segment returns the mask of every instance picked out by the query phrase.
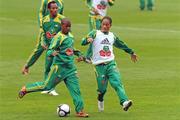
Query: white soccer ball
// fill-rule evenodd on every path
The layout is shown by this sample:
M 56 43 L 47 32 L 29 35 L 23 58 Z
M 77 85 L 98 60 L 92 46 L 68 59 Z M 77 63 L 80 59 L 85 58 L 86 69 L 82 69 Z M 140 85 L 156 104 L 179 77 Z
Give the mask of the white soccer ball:
M 60 117 L 64 117 L 69 115 L 70 113 L 70 109 L 69 105 L 65 104 L 60 104 L 57 108 L 57 115 Z

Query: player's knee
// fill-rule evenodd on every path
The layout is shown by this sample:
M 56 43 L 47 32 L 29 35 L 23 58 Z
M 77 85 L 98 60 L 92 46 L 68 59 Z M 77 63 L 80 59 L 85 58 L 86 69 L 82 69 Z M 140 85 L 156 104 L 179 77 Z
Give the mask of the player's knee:
M 103 101 L 104 99 L 103 98 L 106 92 L 107 91 L 102 91 L 104 92 L 98 92 L 98 97 L 96 98 L 100 101 Z

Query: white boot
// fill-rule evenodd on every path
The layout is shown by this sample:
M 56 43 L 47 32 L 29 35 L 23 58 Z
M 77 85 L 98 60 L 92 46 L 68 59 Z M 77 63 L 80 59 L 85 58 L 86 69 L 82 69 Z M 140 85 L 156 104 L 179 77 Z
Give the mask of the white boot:
M 51 91 L 42 91 L 41 94 L 47 94 Z
M 55 96 L 60 95 L 54 90 L 50 91 L 49 90 L 49 94 L 53 96 Z
M 123 110 L 126 111 L 129 109 L 130 106 L 131 108 L 132 104 L 132 100 L 126 100 L 128 101 L 123 102 Z
M 104 111 L 104 101 L 102 101 L 102 102 L 98 100 L 98 109 L 100 112 Z

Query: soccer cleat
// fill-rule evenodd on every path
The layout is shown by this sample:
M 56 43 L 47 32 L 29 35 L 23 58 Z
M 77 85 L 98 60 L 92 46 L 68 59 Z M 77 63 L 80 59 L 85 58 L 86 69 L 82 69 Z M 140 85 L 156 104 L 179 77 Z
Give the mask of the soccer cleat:
M 98 99 L 98 109 L 100 112 L 104 111 L 104 101 L 99 101 Z
M 126 111 L 129 109 L 130 106 L 131 108 L 132 104 L 132 100 L 126 100 L 128 101 L 123 102 L 123 110 Z
M 49 90 L 49 94 L 53 96 L 55 96 L 60 95 L 54 90 L 50 91 Z
M 41 94 L 49 94 L 50 91 L 42 91 Z
M 92 62 L 91 58 L 85 58 L 85 60 L 84 61 L 89 64 L 92 64 Z
M 21 90 L 18 94 L 18 97 L 21 99 L 22 98 L 27 94 L 25 86 L 24 87 L 23 86 Z
M 86 113 L 82 111 L 75 114 L 77 115 L 75 116 L 80 117 L 88 117 L 90 116 Z

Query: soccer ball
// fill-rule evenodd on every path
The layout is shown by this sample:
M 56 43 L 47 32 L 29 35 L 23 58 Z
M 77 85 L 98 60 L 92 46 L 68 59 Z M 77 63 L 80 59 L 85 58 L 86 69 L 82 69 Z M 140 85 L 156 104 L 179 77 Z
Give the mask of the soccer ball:
M 70 109 L 69 105 L 65 104 L 60 104 L 57 108 L 57 115 L 60 117 L 64 117 L 69 115 L 70 113 Z

